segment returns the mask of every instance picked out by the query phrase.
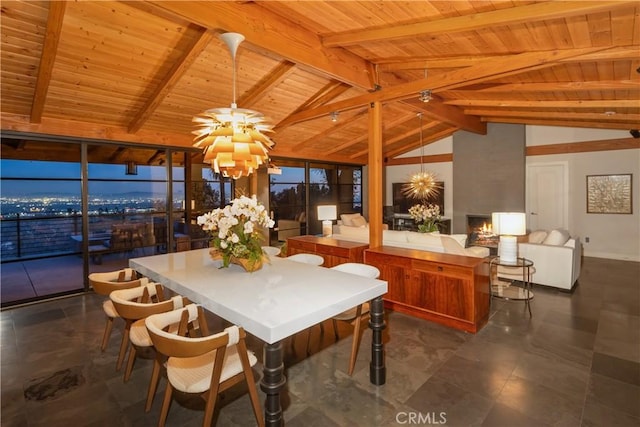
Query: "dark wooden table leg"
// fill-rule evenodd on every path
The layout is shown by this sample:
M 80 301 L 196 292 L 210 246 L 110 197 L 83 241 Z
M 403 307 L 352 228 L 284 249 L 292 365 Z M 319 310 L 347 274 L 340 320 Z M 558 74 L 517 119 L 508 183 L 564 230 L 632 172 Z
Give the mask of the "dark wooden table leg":
M 266 394 L 265 407 L 265 422 L 266 426 L 283 426 L 284 422 L 280 396 L 280 392 L 283 388 L 286 382 L 286 378 L 283 374 L 284 371 L 282 345 L 280 341 L 272 344 L 265 344 L 263 351 L 263 377 L 260 383 L 261 390 Z
M 372 335 L 370 373 L 370 382 L 375 385 L 383 385 L 386 381 L 386 372 L 384 348 L 382 340 L 382 332 L 386 326 L 384 318 L 384 307 L 381 295 L 372 300 L 370 306 L 370 315 L 369 326 L 372 330 Z

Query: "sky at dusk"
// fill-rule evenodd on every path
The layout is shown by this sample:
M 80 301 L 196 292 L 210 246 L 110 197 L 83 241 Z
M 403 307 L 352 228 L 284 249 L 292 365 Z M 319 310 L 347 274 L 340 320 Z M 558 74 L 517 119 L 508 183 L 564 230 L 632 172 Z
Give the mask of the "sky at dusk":
M 80 186 L 81 166 L 77 163 L 38 161 L 0 160 L 0 175 L 3 179 L 0 183 L 0 197 L 13 197 L 27 195 L 58 194 L 80 195 Z M 125 175 L 125 164 L 90 164 L 88 170 L 90 194 L 117 194 L 135 192 L 143 192 L 156 194 L 162 198 L 166 193 L 166 169 L 161 166 L 137 166 L 138 175 Z M 184 180 L 184 168 L 175 167 L 173 172 L 175 181 Z M 25 180 L 12 180 L 6 178 L 25 178 Z M 174 186 L 174 191 L 184 193 L 179 189 Z

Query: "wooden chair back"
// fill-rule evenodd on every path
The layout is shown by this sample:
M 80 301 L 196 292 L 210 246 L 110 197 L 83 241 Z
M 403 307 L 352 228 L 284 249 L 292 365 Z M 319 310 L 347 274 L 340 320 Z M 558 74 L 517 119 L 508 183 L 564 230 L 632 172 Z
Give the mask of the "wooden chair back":
M 122 289 L 128 289 L 141 286 L 143 284 L 148 283 L 148 279 L 139 277 L 139 275 L 135 270 L 129 269 L 123 269 L 110 272 L 98 272 L 89 274 L 88 278 L 90 286 L 91 286 L 96 294 L 109 296 L 112 291 Z

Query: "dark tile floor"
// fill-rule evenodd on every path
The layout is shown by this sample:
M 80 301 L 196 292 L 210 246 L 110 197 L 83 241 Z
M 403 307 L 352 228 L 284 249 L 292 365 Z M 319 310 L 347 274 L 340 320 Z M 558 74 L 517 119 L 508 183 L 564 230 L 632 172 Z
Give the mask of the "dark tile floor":
M 489 324 L 474 336 L 398 313 L 388 313 L 388 327 L 385 332 L 387 383 L 379 388 L 368 383 L 369 333 L 365 333 L 353 378 L 346 374 L 350 341 L 348 326 L 341 329 L 342 339 L 335 345 L 329 322 L 322 337 L 319 328 L 312 329 L 312 356 L 305 357 L 306 334 L 286 342 L 285 364 L 288 381 L 285 399 L 285 419 L 288 426 L 378 426 L 411 425 L 488 426 L 640 426 L 640 263 L 586 258 L 579 283 L 572 295 L 534 286 L 533 317 L 529 318 L 522 302 L 494 300 Z M 115 372 L 115 362 L 120 335 L 116 330 L 105 353 L 99 349 L 104 320 L 98 295 L 89 294 L 5 310 L 0 313 L 1 350 L 1 426 L 147 426 L 157 424 L 163 384 L 150 414 L 143 411 L 152 360 L 140 358 L 130 381 L 123 384 L 121 373 Z M 215 420 L 219 426 L 248 426 L 254 424 L 247 395 L 241 386 L 222 395 Z M 202 405 L 198 399 L 182 398 L 171 405 L 168 426 L 196 426 L 202 423 Z M 261 359 L 261 343 L 251 338 L 249 344 Z M 219 319 L 211 318 L 213 324 L 223 326 Z M 255 369 L 260 377 L 261 365 Z

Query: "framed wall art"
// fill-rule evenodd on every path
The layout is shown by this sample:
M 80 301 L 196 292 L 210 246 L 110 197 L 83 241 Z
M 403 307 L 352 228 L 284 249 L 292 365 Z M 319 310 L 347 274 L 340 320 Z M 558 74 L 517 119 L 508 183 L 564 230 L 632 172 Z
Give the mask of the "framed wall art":
M 608 175 L 586 175 L 587 199 L 587 213 L 612 214 L 632 214 L 632 174 L 612 174 Z

